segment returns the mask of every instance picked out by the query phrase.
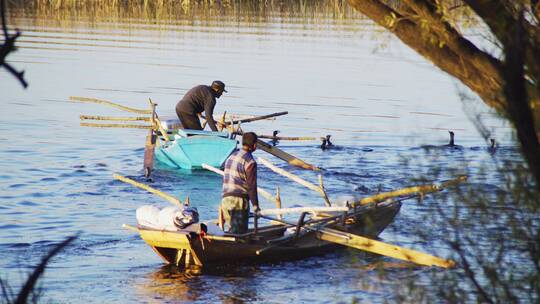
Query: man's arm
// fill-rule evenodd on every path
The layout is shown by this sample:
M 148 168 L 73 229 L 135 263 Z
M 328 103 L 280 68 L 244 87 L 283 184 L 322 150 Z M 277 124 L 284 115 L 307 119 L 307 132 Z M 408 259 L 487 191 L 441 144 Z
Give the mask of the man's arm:
M 255 209 L 259 208 L 258 196 L 257 191 L 257 165 L 255 161 L 253 161 L 245 168 L 246 172 L 246 178 L 248 189 L 248 195 L 251 202 Z
M 211 99 L 207 100 L 205 103 L 205 108 L 206 120 L 208 125 L 211 129 L 213 131 L 218 131 L 216 124 L 213 118 L 213 113 L 216 102 L 214 98 L 212 96 Z

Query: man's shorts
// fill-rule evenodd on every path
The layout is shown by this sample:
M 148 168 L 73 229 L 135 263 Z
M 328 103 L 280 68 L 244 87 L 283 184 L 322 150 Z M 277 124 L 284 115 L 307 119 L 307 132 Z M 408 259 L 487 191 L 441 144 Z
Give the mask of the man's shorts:
M 249 206 L 249 202 L 247 198 L 236 197 L 232 196 L 223 197 L 220 208 L 224 218 L 224 223 L 227 228 L 228 225 L 228 231 L 226 228 L 225 231 L 236 234 L 246 233 L 248 230 Z

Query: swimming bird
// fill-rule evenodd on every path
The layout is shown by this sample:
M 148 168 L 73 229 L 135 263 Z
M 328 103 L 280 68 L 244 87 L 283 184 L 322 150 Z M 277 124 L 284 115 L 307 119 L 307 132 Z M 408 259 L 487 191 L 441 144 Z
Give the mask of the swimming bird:
M 496 142 L 494 138 L 490 138 L 490 143 L 491 143 L 490 147 L 487 148 L 489 149 L 487 149 L 490 154 L 494 154 L 496 152 L 497 148 Z
M 450 135 L 450 140 L 448 144 L 443 146 L 446 147 L 458 149 L 462 149 L 463 147 L 455 144 L 454 137 L 455 135 L 453 131 L 448 131 Z
M 278 144 L 279 140 L 277 138 L 277 134 L 281 131 L 277 130 L 274 130 L 272 135 L 272 139 L 271 142 L 273 146 L 276 146 Z
M 332 142 L 330 140 L 331 135 L 326 135 L 326 137 L 322 137 L 322 143 L 320 147 L 322 150 L 326 150 L 329 149 L 334 146 Z

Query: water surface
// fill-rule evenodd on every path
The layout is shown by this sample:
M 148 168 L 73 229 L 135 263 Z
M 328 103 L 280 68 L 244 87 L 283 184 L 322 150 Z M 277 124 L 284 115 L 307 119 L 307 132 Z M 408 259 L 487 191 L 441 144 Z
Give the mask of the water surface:
M 303 260 L 211 269 L 198 276 L 167 267 L 138 236 L 120 228 L 123 223 L 133 224 L 136 207 L 151 203 L 167 206 L 163 200 L 112 179 L 113 171 L 141 180 L 145 131 L 125 129 L 94 129 L 79 127 L 79 114 L 119 116 L 127 114 L 97 105 L 70 102 L 68 96 L 84 96 L 115 101 L 132 107 L 145 108 L 149 97 L 157 103 L 160 116 L 174 115 L 174 105 L 190 87 L 221 78 L 230 92 L 220 99 L 215 111 L 249 116 L 289 110 L 287 117 L 245 125 L 243 129 L 269 135 L 275 129 L 285 136 L 323 136 L 330 133 L 338 149 L 321 151 L 318 141 L 283 144 L 284 149 L 324 168 L 323 173 L 330 197 L 361 196 L 410 185 L 412 176 L 431 176 L 440 169 L 448 179 L 459 172 L 471 175 L 471 182 L 495 185 L 500 178 L 493 169 L 498 161 L 520 159 L 509 138 L 509 128 L 497 119 L 480 103 L 475 105 L 473 114 L 481 114 L 487 127 L 503 146 L 494 156 L 485 151 L 486 143 L 476 130 L 456 93 L 456 83 L 439 70 L 348 8 L 340 13 L 319 8 L 295 13 L 279 8 L 212 11 L 168 14 L 81 10 L 76 14 L 44 7 L 31 9 L 12 8 L 9 24 L 24 32 L 18 43 L 19 51 L 7 58 L 17 69 L 24 69 L 30 86 L 26 91 L 4 70 L 0 70 L 0 88 L 3 109 L 0 115 L 0 194 L 2 201 L 0 208 L 0 277 L 17 290 L 27 273 L 57 242 L 80 231 L 80 238 L 53 260 L 42 282 L 44 299 L 53 302 L 257 302 L 272 303 L 295 302 L 349 302 L 356 298 L 368 302 L 383 302 L 409 272 L 398 269 L 390 270 L 394 281 L 380 281 L 370 264 L 393 261 L 347 249 Z M 150 185 L 183 199 L 188 195 L 205 220 L 216 217 L 221 179 L 213 173 L 200 171 L 189 173 L 159 168 Z M 385 241 L 444 255 L 448 249 L 437 243 L 419 247 L 411 225 L 420 223 L 429 208 L 429 197 L 424 204 L 407 202 L 391 227 L 380 236 Z M 280 185 L 284 206 L 324 204 L 318 195 L 260 168 L 259 184 L 269 190 Z M 444 145 L 448 140 L 448 130 L 454 130 L 461 150 L 438 149 L 435 157 L 424 157 L 423 145 Z M 283 165 L 274 158 L 257 153 L 315 183 L 317 175 Z M 419 269 L 411 274 L 424 280 L 429 269 Z M 414 159 L 414 166 L 404 166 L 404 159 Z M 262 208 L 274 207 L 266 202 Z

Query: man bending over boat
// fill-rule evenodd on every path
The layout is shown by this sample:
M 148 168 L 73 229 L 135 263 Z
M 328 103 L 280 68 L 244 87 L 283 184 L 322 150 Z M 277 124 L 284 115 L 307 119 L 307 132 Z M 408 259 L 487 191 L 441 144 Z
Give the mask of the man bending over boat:
M 248 228 L 249 206 L 249 200 L 253 204 L 254 212 L 259 212 L 259 207 L 257 189 L 257 165 L 251 153 L 257 149 L 257 135 L 252 132 L 243 133 L 242 142 L 242 149 L 236 151 L 229 157 L 225 163 L 223 182 L 222 200 L 220 208 L 220 223 L 222 230 L 226 224 L 228 227 L 228 232 L 236 234 L 241 234 L 247 232 Z
M 216 98 L 220 98 L 223 92 L 227 92 L 225 89 L 225 85 L 222 81 L 216 80 L 210 86 L 204 85 L 198 85 L 189 90 L 181 100 L 176 104 L 176 112 L 181 122 L 184 129 L 203 130 L 199 120 L 198 115 L 204 111 L 206 116 L 207 123 L 212 131 L 217 131 L 216 124 L 213 118 L 213 113 L 216 102 Z

